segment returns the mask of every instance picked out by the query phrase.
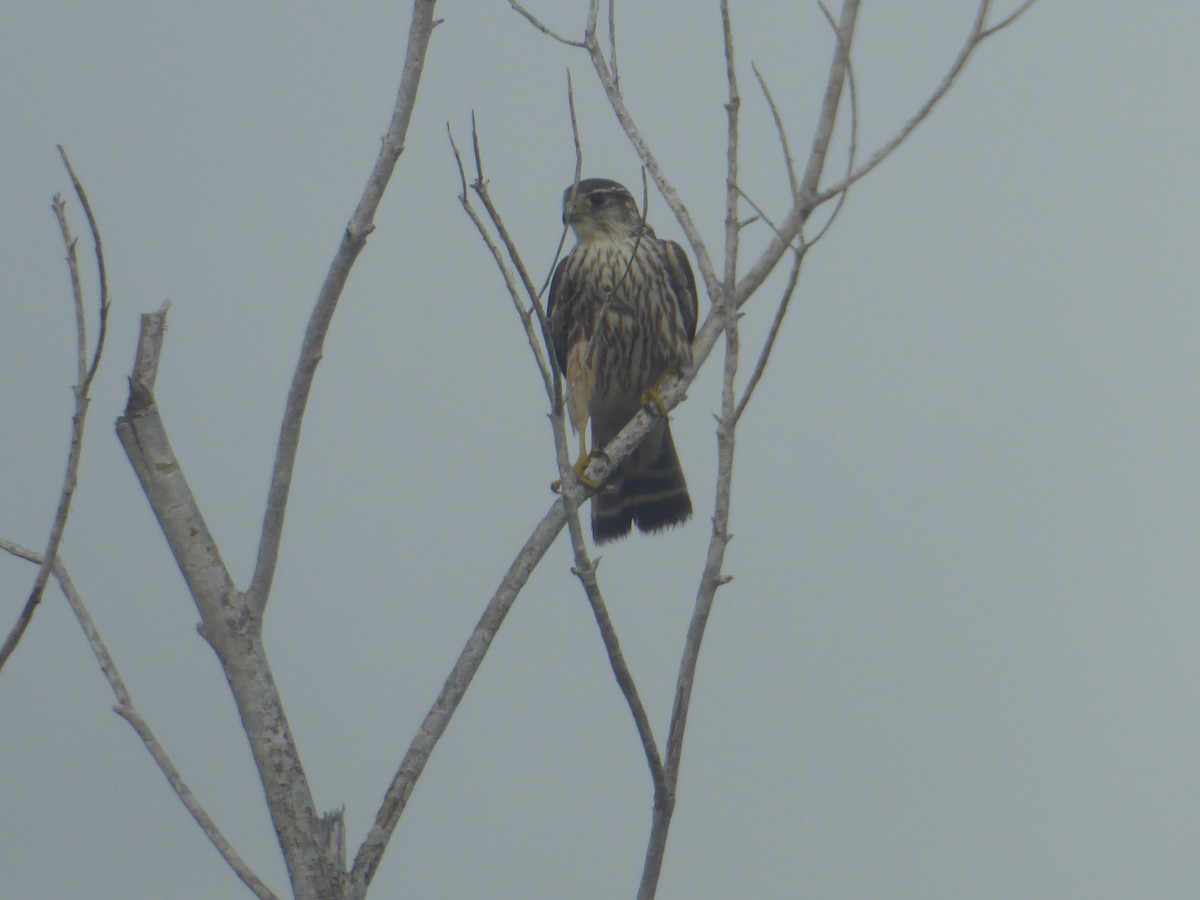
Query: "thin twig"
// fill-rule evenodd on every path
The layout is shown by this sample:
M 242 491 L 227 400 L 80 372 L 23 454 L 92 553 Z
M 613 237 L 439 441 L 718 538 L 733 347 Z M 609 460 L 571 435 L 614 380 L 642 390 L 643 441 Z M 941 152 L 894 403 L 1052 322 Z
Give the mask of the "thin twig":
M 795 171 L 794 160 L 792 156 L 785 128 L 777 106 L 763 76 L 757 67 L 752 64 L 752 68 L 772 115 L 783 153 L 790 189 L 793 204 L 799 195 L 799 181 Z
M 550 423 L 555 449 L 555 463 L 559 475 L 558 484 L 563 485 L 568 481 L 568 473 L 574 474 L 569 451 L 562 379 L 565 373 L 560 370 L 550 321 L 547 315 L 543 320 L 543 335 L 548 355 L 551 359 L 554 376 L 554 395 L 548 419 Z M 576 200 L 582 175 L 583 157 L 573 86 L 573 77 L 568 67 L 567 74 L 567 88 L 568 110 L 571 127 L 575 160 L 572 184 L 565 205 L 572 208 Z M 542 288 L 543 292 L 548 288 L 557 271 L 570 228 L 569 222 L 564 214 L 559 240 Z M 579 501 L 573 501 L 571 491 L 563 488 L 564 505 L 574 503 L 577 510 Z M 576 481 L 577 488 L 583 488 L 582 484 Z
M 462 159 L 448 123 L 447 130 L 460 177 L 461 185 L 460 202 L 495 261 L 523 327 L 550 402 L 553 403 L 554 391 L 550 368 L 533 327 L 530 314 L 523 305 L 516 285 L 500 251 L 470 201 Z M 534 289 L 520 264 L 518 268 L 529 295 L 534 295 Z M 481 191 L 482 172 L 476 184 L 476 193 Z M 505 230 L 502 234 L 507 246 L 511 243 Z M 485 202 L 485 206 L 491 208 L 490 197 Z M 478 148 L 476 146 L 476 159 L 479 166 Z M 486 196 L 485 190 L 481 196 Z
M 734 42 L 728 0 L 721 0 L 720 7 L 722 25 L 728 95 L 726 104 L 727 118 L 727 156 L 725 234 L 725 261 L 722 288 L 722 298 L 731 296 L 735 284 L 740 231 L 737 215 L 738 205 L 738 148 L 740 101 L 734 55 Z
M 552 347 L 547 345 L 543 354 L 532 327 L 532 318 L 536 316 L 544 339 L 549 333 L 549 324 L 542 298 L 550 283 L 554 270 L 553 265 L 539 288 L 535 288 L 524 262 L 488 190 L 488 184 L 483 173 L 482 158 L 474 114 L 472 118 L 472 137 L 477 177 L 472 187 L 480 199 L 493 225 L 505 246 L 510 261 L 520 275 L 530 302 L 530 307 L 526 310 L 518 304 L 518 311 L 522 319 L 538 366 L 548 384 L 548 391 L 553 407 L 556 395 L 554 365 L 550 361 L 554 356 Z M 554 266 L 565 243 L 568 227 L 564 222 L 555 256 Z M 568 71 L 568 97 L 573 127 L 575 126 L 573 92 Z M 582 160 L 576 131 L 577 170 L 582 167 Z
M 89 387 L 96 373 L 106 342 L 107 322 L 110 304 L 106 267 L 102 242 L 98 226 L 92 209 L 80 180 L 76 174 L 62 146 L 56 145 L 61 158 L 85 213 L 93 239 L 95 256 L 98 272 L 99 298 L 98 333 L 93 355 L 84 382 Z
M 517 0 L 510 0 L 510 5 L 516 12 L 522 16 L 536 29 L 546 35 L 563 44 L 581 48 L 585 46 L 584 41 L 576 41 L 563 37 L 549 28 L 537 18 L 518 3 Z
M 564 246 L 569 226 L 564 222 L 551 265 L 539 289 L 535 289 L 527 269 L 498 209 L 491 198 L 483 171 L 482 154 L 474 112 L 472 118 L 472 143 L 477 176 L 472 187 L 480 198 L 493 225 L 504 244 L 510 260 L 520 276 L 530 302 L 530 309 L 537 316 L 545 345 L 543 353 L 532 331 L 530 312 L 523 307 L 517 296 L 516 290 L 498 249 L 468 199 L 465 171 L 451 132 L 450 139 L 459 172 L 462 189 L 460 200 L 499 267 L 527 334 L 536 363 L 543 378 L 550 399 L 552 424 L 556 414 L 561 411 L 561 378 L 550 334 L 550 326 L 542 298 L 552 279 Z M 572 76 L 567 70 L 567 97 L 575 154 L 575 168 L 570 197 L 572 202 L 582 174 L 582 152 L 575 109 Z
M 66 250 L 66 259 L 71 287 L 72 303 L 76 327 L 76 356 L 77 384 L 82 384 L 87 376 L 87 353 L 88 349 L 86 313 L 82 286 L 77 257 L 77 238 L 71 235 L 66 213 L 66 204 L 57 193 L 52 199 L 52 210 L 59 226 Z
M 0 670 L 12 655 L 28 628 L 43 596 L 66 526 L 77 481 L 87 414 L 90 403 L 89 391 L 101 358 L 107 333 L 106 325 L 108 309 L 106 269 L 99 230 L 84 188 L 72 168 L 63 148 L 59 145 L 58 149 L 91 228 L 100 282 L 100 305 L 97 341 L 90 365 L 87 360 L 86 323 L 83 294 L 76 253 L 76 239 L 72 236 L 66 216 L 65 204 L 57 194 L 51 203 L 66 250 L 77 332 L 77 383 L 73 386 L 74 403 L 67 463 L 56 509 L 45 549 L 26 603 L 0 649 Z
M 648 185 L 645 167 L 642 167 L 642 179 L 643 195 L 642 210 L 638 230 L 631 253 L 622 274 L 597 312 L 594 318 L 595 326 L 590 341 L 594 340 L 599 331 L 599 326 L 608 310 L 610 304 L 617 295 L 624 282 L 628 278 L 647 228 L 648 206 Z M 590 356 L 590 342 L 585 356 Z
M 615 17 L 615 4 L 616 0 L 608 0 L 608 29 L 610 48 L 610 67 L 612 74 L 614 84 L 618 92 L 620 91 L 620 77 L 617 59 L 617 47 Z
M 554 394 L 550 417 L 556 445 L 556 457 L 561 479 L 565 477 L 568 455 L 566 451 L 566 427 L 563 406 L 562 378 L 551 334 L 550 322 L 540 299 L 549 286 L 557 269 L 569 229 L 568 223 L 564 221 L 557 246 L 539 296 L 538 308 L 548 355 L 550 359 L 554 376 Z M 572 75 L 567 69 L 568 110 L 572 133 L 575 162 L 570 200 L 573 205 L 582 175 L 583 156 L 574 96 Z
M 752 197 L 739 187 L 737 192 L 755 211 L 756 215 L 742 223 L 743 226 L 757 220 L 762 220 L 781 240 L 785 237 L 780 228 L 766 212 Z M 804 252 L 807 248 L 804 242 L 804 238 L 802 234 L 793 237 L 800 242 L 797 246 L 789 243 L 787 247 L 794 252 Z
M 499 219 L 488 191 L 488 184 L 484 174 L 477 122 L 474 111 L 472 110 L 471 121 L 472 146 L 477 176 L 471 186 L 484 204 L 508 253 L 509 257 L 521 278 L 527 293 L 531 298 L 536 299 L 539 294 L 527 272 L 508 230 Z

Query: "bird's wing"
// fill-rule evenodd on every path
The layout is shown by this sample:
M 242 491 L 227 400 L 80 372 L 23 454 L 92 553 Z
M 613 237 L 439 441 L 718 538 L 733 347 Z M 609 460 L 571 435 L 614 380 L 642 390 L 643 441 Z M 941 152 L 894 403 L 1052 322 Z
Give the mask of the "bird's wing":
M 565 373 L 570 334 L 569 309 L 576 287 L 569 282 L 567 272 L 569 259 L 565 257 L 558 263 L 551 281 L 546 311 L 549 329 L 549 333 L 545 336 L 555 355 L 560 371 Z
M 698 317 L 698 301 L 695 280 L 687 255 L 681 246 L 673 241 L 663 241 L 670 277 L 671 285 L 678 300 L 683 323 L 689 340 L 694 340 Z

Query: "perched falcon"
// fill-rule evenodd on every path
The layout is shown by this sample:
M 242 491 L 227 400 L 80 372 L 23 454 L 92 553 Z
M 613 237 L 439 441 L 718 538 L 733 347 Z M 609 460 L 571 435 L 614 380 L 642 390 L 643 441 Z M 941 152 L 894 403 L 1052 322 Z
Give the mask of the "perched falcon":
M 563 218 L 573 229 L 578 243 L 556 268 L 551 284 L 547 309 L 551 343 L 566 381 L 568 415 L 580 438 L 580 456 L 574 469 L 581 476 L 592 454 L 602 450 L 647 401 L 662 406 L 656 391 L 664 376 L 690 363 L 698 310 L 695 282 L 686 254 L 676 242 L 659 239 L 641 217 L 635 199 L 625 187 L 608 179 L 586 179 L 564 191 Z M 598 544 L 625 536 L 635 523 L 642 532 L 655 532 L 686 521 L 692 513 L 690 498 L 666 417 L 657 421 L 643 442 L 622 462 L 608 483 L 592 498 L 592 535 Z M 584 436 L 589 417 L 592 425 L 591 453 Z

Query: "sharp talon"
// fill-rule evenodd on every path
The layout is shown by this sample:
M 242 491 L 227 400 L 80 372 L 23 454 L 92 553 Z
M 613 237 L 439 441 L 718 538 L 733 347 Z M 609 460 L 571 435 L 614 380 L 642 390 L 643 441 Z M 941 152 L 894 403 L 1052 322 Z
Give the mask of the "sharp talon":
M 585 472 L 593 457 L 599 453 L 594 452 L 588 458 L 580 460 L 573 468 L 574 473 L 581 484 L 586 487 L 593 490 L 599 488 L 599 483 L 586 476 Z
M 670 376 L 676 373 L 676 368 L 667 368 L 654 384 L 647 387 L 643 390 L 640 399 L 642 405 L 654 404 L 664 418 L 668 418 L 668 410 L 659 392 L 664 381 Z
M 557 494 L 562 494 L 562 480 L 557 479 L 550 483 L 550 487 L 551 491 Z
M 668 416 L 668 411 L 658 391 L 656 386 L 650 386 L 643 391 L 640 399 L 643 406 L 652 403 L 657 407 L 661 415 L 665 418 Z
M 583 486 L 594 490 L 600 487 L 599 483 L 583 474 L 593 460 L 605 456 L 602 450 L 587 450 L 581 446 L 579 457 L 573 465 L 572 470 L 578 480 Z

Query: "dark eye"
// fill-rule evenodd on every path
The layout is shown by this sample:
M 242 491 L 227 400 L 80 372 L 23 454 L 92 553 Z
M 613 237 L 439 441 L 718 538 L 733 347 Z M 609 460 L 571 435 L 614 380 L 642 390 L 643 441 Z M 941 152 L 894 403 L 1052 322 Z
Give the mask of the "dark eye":
M 597 208 L 601 207 L 604 203 L 604 197 L 601 195 L 594 195 L 590 198 L 590 202 L 593 208 Z

